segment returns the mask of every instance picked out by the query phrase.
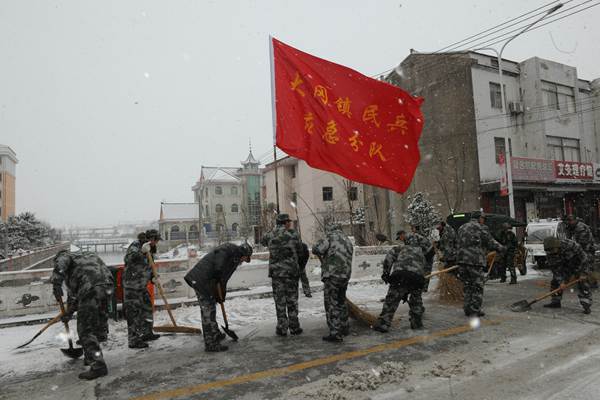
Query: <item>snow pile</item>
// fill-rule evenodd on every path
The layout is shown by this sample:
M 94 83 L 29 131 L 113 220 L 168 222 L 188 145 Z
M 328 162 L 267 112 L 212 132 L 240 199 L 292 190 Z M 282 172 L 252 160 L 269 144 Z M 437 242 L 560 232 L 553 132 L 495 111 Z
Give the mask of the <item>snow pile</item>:
M 344 400 L 368 398 L 362 395 L 361 392 L 374 391 L 382 387 L 382 385 L 398 383 L 404 380 L 408 372 L 407 366 L 401 362 L 385 362 L 378 368 L 373 368 L 369 370 L 359 370 L 347 372 L 329 377 L 316 382 L 308 387 L 298 388 L 294 388 L 289 391 L 290 396 L 315 399 L 320 400 Z
M 451 378 L 452 376 L 464 373 L 465 369 L 465 360 L 458 360 L 454 362 L 447 365 L 443 365 L 434 361 L 433 368 L 426 373 L 425 376 L 432 376 L 446 378 Z

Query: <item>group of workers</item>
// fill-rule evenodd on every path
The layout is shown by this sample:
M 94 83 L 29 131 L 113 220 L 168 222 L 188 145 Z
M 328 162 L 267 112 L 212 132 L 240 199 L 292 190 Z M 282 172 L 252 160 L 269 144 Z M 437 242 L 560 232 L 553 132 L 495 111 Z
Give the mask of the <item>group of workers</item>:
M 422 329 L 424 308 L 421 294 L 428 289 L 427 275 L 431 272 L 436 248 L 443 268 L 457 265 L 456 275 L 464 284 L 464 314 L 469 317 L 486 315 L 482 309 L 484 285 L 487 278 L 487 252 L 495 249 L 499 255 L 499 277 L 506 282 L 506 269 L 510 271 L 511 285 L 516 283 L 514 260 L 516 240 L 510 226 L 504 226 L 498 242 L 485 224 L 486 214 L 475 213 L 472 220 L 463 225 L 456 231 L 443 221 L 438 223 L 439 240 L 433 241 L 421 234 L 418 226 L 412 226 L 410 233 L 399 231 L 397 237 L 398 243 L 384 256 L 382 280 L 389 285 L 382 310 L 372 329 L 381 332 L 388 332 L 400 301 L 408 302 L 411 329 Z M 99 343 L 107 340 L 108 329 L 106 307 L 113 287 L 112 274 L 96 254 L 61 251 L 55 258 L 55 267 L 51 280 L 55 296 L 62 301 L 64 282 L 68 290 L 68 307 L 62 319 L 67 322 L 78 311 L 77 326 L 80 342 L 84 349 L 84 363 L 91 368 L 78 376 L 82 379 L 93 379 L 108 374 Z M 308 246 L 302 242 L 288 215 L 278 214 L 274 228 L 262 238 L 261 244 L 269 249 L 268 275 L 271 279 L 277 322 L 274 333 L 279 336 L 303 334 L 298 317 L 298 297 L 300 280 L 305 296 L 311 296 L 306 270 L 309 254 Z M 216 304 L 225 301 L 228 281 L 242 262 L 250 262 L 253 250 L 247 242 L 241 245 L 226 243 L 211 250 L 186 274 L 184 280 L 195 291 L 200 308 L 205 351 L 216 352 L 228 350 L 221 342 L 227 337 L 220 330 L 216 321 Z M 321 263 L 321 279 L 323 283 L 324 303 L 328 332 L 322 339 L 328 342 L 341 342 L 350 331 L 346 293 L 352 270 L 353 245 L 338 223 L 326 223 L 324 235 L 311 249 Z M 148 348 L 147 342 L 160 338 L 153 331 L 152 303 L 146 286 L 153 278 L 151 264 L 160 236 L 155 229 L 139 235 L 127 250 L 122 284 L 124 289 L 124 310 L 127 322 L 129 348 Z M 591 273 L 595 248 L 589 227 L 570 215 L 567 220 L 569 238 L 545 238 L 544 243 L 548 263 L 553 273 L 551 289 L 564 288 L 566 283 Z M 578 296 L 585 313 L 590 313 L 592 300 L 588 279 L 580 279 L 577 284 Z M 547 307 L 558 308 L 561 303 L 561 291 L 556 291 Z

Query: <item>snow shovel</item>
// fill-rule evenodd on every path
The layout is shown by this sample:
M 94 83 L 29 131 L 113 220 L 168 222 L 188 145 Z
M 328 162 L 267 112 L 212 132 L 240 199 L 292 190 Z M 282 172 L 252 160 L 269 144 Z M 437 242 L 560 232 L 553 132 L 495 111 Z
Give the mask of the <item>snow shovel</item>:
M 156 326 L 152 329 L 157 332 L 172 333 L 183 333 L 198 334 L 202 333 L 201 329 L 190 327 L 178 326 L 175 320 L 168 302 L 165 295 L 156 270 L 156 266 L 152 257 L 148 252 L 148 260 L 151 266 L 154 279 L 159 291 L 161 297 L 164 303 L 173 326 Z
M 224 302 L 222 301 L 223 297 L 221 285 L 217 283 L 217 291 L 218 295 L 221 300 L 219 303 L 221 308 L 222 314 L 225 323 L 225 327 L 221 325 L 221 327 L 228 336 L 234 341 L 238 341 L 238 337 L 236 333 L 233 331 L 229 329 L 228 321 L 227 316 L 225 311 Z
M 72 339 L 70 335 L 69 326 L 68 322 L 63 322 L 65 327 L 66 333 L 68 338 L 69 348 L 67 349 L 61 349 L 62 353 L 71 358 L 76 359 L 83 355 L 83 348 L 74 348 Z M 56 296 L 56 299 L 60 307 L 61 313 L 61 317 L 66 314 L 64 304 L 60 296 Z
M 534 299 L 533 301 L 529 302 L 526 300 L 522 300 L 511 305 L 510 307 L 513 312 L 523 312 L 527 311 L 531 309 L 531 305 L 544 299 L 560 291 L 570 287 L 574 285 L 579 282 L 586 278 L 578 278 L 570 282 L 565 285 L 564 289 L 560 287 Z
M 16 349 L 20 349 L 23 348 L 31 343 L 38 337 L 48 328 L 58 322 L 59 322 L 63 314 L 62 315 L 62 312 L 56 316 L 51 320 L 39 331 L 34 335 L 32 339 L 25 343 L 17 347 Z

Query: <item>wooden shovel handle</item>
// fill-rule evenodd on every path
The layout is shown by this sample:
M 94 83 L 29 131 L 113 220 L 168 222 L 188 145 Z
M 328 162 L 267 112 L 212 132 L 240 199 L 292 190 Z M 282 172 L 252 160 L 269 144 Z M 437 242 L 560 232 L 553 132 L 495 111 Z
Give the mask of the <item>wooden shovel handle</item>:
M 220 283 L 217 283 L 217 292 L 221 301 L 219 302 L 220 304 L 221 309 L 223 318 L 225 323 L 226 328 L 228 328 L 228 323 L 227 316 L 225 310 L 223 299 L 222 289 Z
M 488 269 L 487 273 L 488 277 L 494 265 L 496 258 L 497 252 L 494 252 L 492 260 Z
M 173 315 L 169 304 L 164 293 L 163 289 L 156 270 L 156 266 L 152 257 L 150 253 L 148 253 L 147 256 L 152 269 L 152 273 L 160 295 L 164 303 L 173 326 L 177 326 L 176 322 Z
M 444 273 L 452 271 L 460 267 L 457 265 L 454 266 L 433 272 L 429 274 L 424 277 L 426 279 L 428 279 L 434 276 Z
M 584 279 L 583 277 L 580 277 L 566 284 L 564 289 L 560 288 L 560 287 L 534 299 L 531 303 L 532 304 L 540 301 L 560 291 L 570 287 L 574 285 Z

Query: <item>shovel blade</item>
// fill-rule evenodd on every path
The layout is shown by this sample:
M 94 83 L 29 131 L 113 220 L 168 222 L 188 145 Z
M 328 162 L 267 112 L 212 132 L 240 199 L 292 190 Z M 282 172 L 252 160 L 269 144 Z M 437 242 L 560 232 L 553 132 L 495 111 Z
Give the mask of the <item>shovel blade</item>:
M 520 301 L 515 303 L 510 306 L 510 307 L 513 312 L 523 312 L 527 311 L 531 309 L 531 304 L 526 300 L 522 300 Z
M 66 355 L 68 357 L 73 359 L 77 359 L 83 355 L 83 348 L 75 348 L 71 347 L 66 349 L 61 349 L 62 353 Z
M 229 329 L 224 326 L 221 325 L 221 327 L 226 334 L 234 341 L 238 341 L 239 338 L 238 338 L 237 334 L 233 331 Z

